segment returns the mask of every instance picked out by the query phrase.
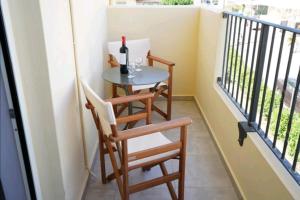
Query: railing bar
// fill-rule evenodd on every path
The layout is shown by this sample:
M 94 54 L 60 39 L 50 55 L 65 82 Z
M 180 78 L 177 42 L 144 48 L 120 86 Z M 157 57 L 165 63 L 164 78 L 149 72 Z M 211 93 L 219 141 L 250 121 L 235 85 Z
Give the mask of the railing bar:
M 246 75 L 248 62 L 248 58 L 250 47 L 251 37 L 252 33 L 252 29 L 253 21 L 251 21 L 250 24 L 248 38 L 248 42 L 246 55 L 245 66 L 244 72 L 243 83 L 242 89 L 241 100 L 241 105 L 243 105 L 244 90 L 245 86 Z M 247 113 L 246 110 L 245 113 Z
M 233 41 L 232 49 L 231 54 L 230 70 L 229 75 L 228 89 L 228 93 L 230 91 L 231 75 L 232 72 L 233 58 L 235 42 L 236 31 L 237 17 L 235 17 L 234 26 Z
M 223 60 L 222 75 L 222 81 L 225 86 L 226 82 L 225 84 L 224 74 L 225 63 L 226 61 L 224 60 L 227 60 L 226 57 L 227 41 L 228 32 L 229 20 L 229 14 L 226 20 L 226 25 L 225 40 L 224 51 Z
M 239 47 L 239 41 L 241 29 L 241 23 L 242 19 L 240 17 L 239 20 L 239 25 L 237 39 L 237 47 L 235 56 L 235 60 L 234 73 L 233 81 L 232 94 L 231 94 L 233 98 L 234 94 L 235 83 L 236 81 L 235 82 L 236 77 L 237 63 L 237 62 Z M 233 53 L 234 55 L 234 52 Z M 237 101 L 237 98 L 236 99 Z
M 226 89 L 227 80 L 228 72 L 229 57 L 230 49 L 231 36 L 232 28 L 232 22 L 233 18 L 230 14 L 228 19 L 228 21 L 230 17 L 230 27 L 228 40 L 227 53 L 226 63 L 225 78 L 224 89 Z
M 284 159 L 288 143 L 289 136 L 291 129 L 293 118 L 294 113 L 297 100 L 298 93 L 299 91 L 300 75 L 300 67 L 299 69 L 296 84 L 296 88 L 295 86 L 293 97 L 292 104 L 290 112 L 289 120 L 288 123 L 285 137 L 283 150 L 282 153 L 281 159 Z
M 253 48 L 252 58 L 250 70 L 249 85 L 248 85 L 246 105 L 245 110 L 247 114 L 247 112 L 249 103 L 250 91 L 251 86 L 252 82 L 253 71 L 255 56 L 256 51 L 257 39 L 258 31 L 259 23 L 256 23 L 256 29 L 254 41 Z
M 297 34 L 300 34 L 300 30 L 298 29 L 285 26 L 262 20 L 257 19 L 257 18 L 245 16 L 242 14 L 235 13 L 224 11 L 225 14 L 226 12 L 226 14 L 238 17 L 252 21 L 263 24 L 271 26 L 276 28 L 281 29 L 285 31 L 289 31 Z
M 277 146 L 276 145 L 278 134 L 280 124 L 281 120 L 281 116 L 283 107 L 284 100 L 286 91 L 287 83 L 289 75 L 290 68 L 293 56 L 295 42 L 296 38 L 296 34 L 294 32 L 293 36 L 290 51 L 288 61 L 286 72 L 285 76 L 284 83 L 282 90 L 281 100 L 278 114 L 277 121 L 276 125 L 274 138 L 273 143 L 273 147 Z
M 269 52 L 270 51 L 269 55 L 267 68 L 266 72 L 266 76 L 264 84 L 264 88 L 263 93 L 261 107 L 260 111 L 258 127 L 261 128 L 261 124 L 263 113 L 264 106 L 265 102 L 266 91 L 267 89 L 267 85 L 269 77 L 269 73 L 272 59 L 273 49 L 274 41 L 276 32 L 276 28 L 273 28 L 273 30 L 271 42 L 270 48 Z
M 281 62 L 281 58 L 283 47 L 285 35 L 285 30 L 283 30 L 282 33 L 280 45 L 278 56 L 277 65 L 274 80 L 272 93 L 271 100 L 269 108 L 267 123 L 266 128 L 265 137 L 269 136 L 268 135 L 269 129 L 271 118 L 273 107 L 275 95 L 277 83 L 278 76 Z
M 238 81 L 236 95 L 236 99 L 238 103 L 239 87 L 240 83 L 240 79 L 242 68 L 243 59 L 244 49 L 245 38 L 246 30 L 247 20 L 244 20 L 243 36 L 242 45 L 241 53 L 240 64 L 239 68 Z M 239 105 L 242 106 L 242 104 Z
M 292 166 L 292 170 L 295 171 L 297 165 L 298 159 L 300 148 L 300 135 L 299 133 L 298 140 L 295 153 L 293 162 Z

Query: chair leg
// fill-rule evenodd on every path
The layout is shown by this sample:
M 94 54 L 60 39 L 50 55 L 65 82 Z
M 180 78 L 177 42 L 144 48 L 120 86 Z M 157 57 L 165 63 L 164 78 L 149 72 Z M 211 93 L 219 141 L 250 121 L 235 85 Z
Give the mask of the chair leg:
M 110 142 L 106 136 L 105 137 L 107 138 L 104 138 L 105 143 L 107 147 L 108 151 L 111 161 L 112 165 L 116 180 L 121 197 L 123 200 L 123 186 L 120 173 L 119 174 L 119 169 L 118 169 L 116 160 L 112 146 Z
M 179 162 L 180 162 L 179 166 L 180 176 L 178 182 L 178 199 L 180 200 L 184 200 L 184 189 L 185 185 L 184 187 L 185 183 L 184 185 L 185 177 L 185 165 L 182 157 L 181 157 Z
M 120 142 L 116 142 L 117 152 L 120 160 L 122 160 L 122 155 L 121 157 L 122 153 L 121 150 Z
M 167 186 L 169 190 L 172 200 L 177 200 L 177 196 L 174 189 L 172 184 L 171 182 L 167 182 Z M 164 176 L 167 176 L 168 174 L 167 170 L 163 162 L 161 164 L 160 162 L 160 167 L 162 172 Z
M 170 89 L 168 89 L 167 105 L 167 119 L 168 121 L 171 120 L 171 116 L 172 112 L 171 114 L 172 110 L 172 94 Z
M 117 89 L 116 85 L 113 84 L 112 87 L 112 95 L 114 99 L 117 95 Z M 117 113 L 117 105 L 113 105 L 113 109 L 115 114 Z
M 112 94 L 113 98 L 117 97 L 118 96 L 117 93 L 117 87 L 114 83 L 112 86 Z
M 182 142 L 182 146 L 180 152 L 179 166 L 179 170 L 180 174 L 178 184 L 178 199 L 180 200 L 184 200 L 184 191 L 185 183 L 184 185 L 185 177 L 185 169 L 186 151 L 186 143 L 187 127 L 185 126 L 180 128 L 180 139 Z
M 105 184 L 107 183 L 106 175 L 105 162 L 105 156 L 104 147 L 104 143 L 103 139 L 99 136 L 99 149 L 100 163 L 100 167 L 101 173 L 102 183 Z
M 129 200 L 129 189 L 128 172 L 128 153 L 127 141 L 122 141 L 122 163 L 123 183 L 123 200 Z

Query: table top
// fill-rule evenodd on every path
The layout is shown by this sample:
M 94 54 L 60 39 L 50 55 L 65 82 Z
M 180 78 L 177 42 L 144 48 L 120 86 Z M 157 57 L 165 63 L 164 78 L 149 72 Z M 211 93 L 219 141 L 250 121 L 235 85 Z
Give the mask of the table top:
M 156 67 L 142 66 L 139 68 L 143 70 L 141 71 L 136 71 L 135 73 L 135 77 L 131 78 L 128 78 L 128 74 L 120 74 L 120 67 L 115 67 L 105 70 L 102 75 L 102 78 L 107 81 L 112 83 L 124 85 L 144 85 L 153 84 L 164 81 L 168 79 L 169 75 L 168 71 Z

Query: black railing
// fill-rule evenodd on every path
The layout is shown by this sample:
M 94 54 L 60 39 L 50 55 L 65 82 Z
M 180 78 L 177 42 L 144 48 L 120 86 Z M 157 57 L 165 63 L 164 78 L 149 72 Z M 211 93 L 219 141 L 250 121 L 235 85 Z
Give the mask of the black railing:
M 300 91 L 299 87 L 300 81 L 300 50 L 296 50 L 300 48 L 300 30 L 279 25 L 234 13 L 224 12 L 223 17 L 227 20 L 226 25 L 225 44 L 223 62 L 222 77 L 218 77 L 218 83 L 232 101 L 246 118 L 248 122 L 239 122 L 238 126 L 240 131 L 239 140 L 241 147 L 248 132 L 257 132 L 298 183 L 300 185 L 300 160 L 299 156 L 300 146 Z

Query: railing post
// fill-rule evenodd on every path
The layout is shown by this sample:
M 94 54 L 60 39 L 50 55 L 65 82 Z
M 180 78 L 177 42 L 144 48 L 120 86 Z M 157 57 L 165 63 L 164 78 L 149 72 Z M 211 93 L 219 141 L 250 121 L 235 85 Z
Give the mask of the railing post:
M 243 140 L 244 140 L 246 136 L 245 132 L 253 131 L 253 124 L 255 123 L 256 119 L 259 100 L 260 90 L 263 73 L 266 52 L 268 39 L 269 31 L 269 25 L 262 24 L 260 37 L 258 50 L 256 66 L 252 91 L 251 104 L 248 120 L 248 124 L 242 123 L 244 122 L 239 122 L 239 132 L 240 130 L 239 138 L 239 142 L 242 147 L 243 144 Z
M 269 30 L 269 26 L 267 25 L 262 25 L 262 26 L 259 45 L 258 49 L 258 53 L 256 66 L 254 80 L 252 91 L 251 105 L 250 110 L 248 121 L 249 125 L 253 122 L 255 122 L 257 113 L 260 90 L 263 72 L 266 54 L 267 45 Z
M 225 12 L 224 11 L 222 15 L 223 19 L 226 19 L 226 23 L 225 38 L 224 50 L 223 61 L 222 71 L 222 75 L 221 77 L 217 77 L 221 79 L 218 79 L 218 83 L 222 84 L 223 80 L 224 81 L 224 85 L 225 83 L 226 85 L 224 77 L 224 72 L 226 77 L 226 75 L 225 66 L 226 55 L 227 45 L 227 41 L 228 35 L 227 37 L 228 32 L 229 20 L 229 15 Z M 228 46 L 230 45 L 229 43 Z

